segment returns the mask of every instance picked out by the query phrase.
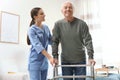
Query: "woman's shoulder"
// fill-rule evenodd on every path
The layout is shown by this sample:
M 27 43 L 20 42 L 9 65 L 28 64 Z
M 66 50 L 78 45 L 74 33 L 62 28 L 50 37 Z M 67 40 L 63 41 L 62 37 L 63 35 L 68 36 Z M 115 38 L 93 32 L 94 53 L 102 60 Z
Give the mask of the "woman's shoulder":
M 45 24 L 43 24 L 43 28 L 45 29 L 49 29 L 49 26 Z
M 46 24 L 42 24 L 44 28 L 48 28 L 48 25 Z
M 33 32 L 38 30 L 38 27 L 34 26 L 36 25 L 31 25 L 28 30 Z
M 39 30 L 40 28 L 35 25 L 33 25 L 29 28 L 31 29 L 34 30 Z

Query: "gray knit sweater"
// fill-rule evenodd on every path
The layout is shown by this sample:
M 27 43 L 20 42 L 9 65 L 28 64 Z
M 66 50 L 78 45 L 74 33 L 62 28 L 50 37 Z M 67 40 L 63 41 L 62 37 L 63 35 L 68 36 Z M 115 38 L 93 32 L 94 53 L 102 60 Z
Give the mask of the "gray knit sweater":
M 62 54 L 61 52 L 61 58 L 62 62 L 73 63 L 77 63 L 81 61 L 85 61 L 86 59 L 85 49 L 87 49 L 87 51 L 89 59 L 93 59 L 93 55 L 94 51 L 93 48 L 91 34 L 90 36 L 89 30 L 87 24 L 83 21 L 77 18 L 73 18 L 75 19 L 71 22 L 69 22 L 63 19 L 56 22 L 53 30 L 53 34 L 52 41 L 53 41 L 52 46 L 52 53 L 54 58 L 58 58 L 58 48 L 59 42 L 61 42 L 62 52 L 61 50 Z

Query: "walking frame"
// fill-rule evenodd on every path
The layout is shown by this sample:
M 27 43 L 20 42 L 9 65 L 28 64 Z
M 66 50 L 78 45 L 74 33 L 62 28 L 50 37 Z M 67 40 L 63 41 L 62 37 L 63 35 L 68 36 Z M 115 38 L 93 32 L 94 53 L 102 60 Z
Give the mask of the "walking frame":
M 53 79 L 54 80 L 59 80 L 59 78 L 73 78 L 75 80 L 75 78 L 89 78 L 93 80 L 95 80 L 94 73 L 94 65 L 56 65 L 54 66 Z M 88 67 L 89 66 L 90 68 L 90 75 L 89 76 L 85 75 L 78 75 L 68 76 L 70 75 L 66 76 L 62 76 L 58 75 L 58 67 Z

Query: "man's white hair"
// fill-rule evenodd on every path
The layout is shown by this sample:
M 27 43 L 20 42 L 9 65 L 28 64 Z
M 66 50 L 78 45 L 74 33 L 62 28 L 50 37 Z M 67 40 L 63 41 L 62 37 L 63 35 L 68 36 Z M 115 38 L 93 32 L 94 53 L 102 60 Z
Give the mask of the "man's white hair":
M 72 6 L 72 7 L 74 11 L 74 6 L 72 2 L 69 0 L 65 1 L 61 6 L 61 11 L 66 3 L 70 3 Z

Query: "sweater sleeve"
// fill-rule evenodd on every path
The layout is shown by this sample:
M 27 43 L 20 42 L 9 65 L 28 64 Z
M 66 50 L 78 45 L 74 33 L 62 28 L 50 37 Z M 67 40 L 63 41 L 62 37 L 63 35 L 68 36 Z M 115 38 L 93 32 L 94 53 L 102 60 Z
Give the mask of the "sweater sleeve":
M 52 41 L 52 53 L 53 57 L 58 59 L 58 48 L 60 37 L 60 31 L 58 25 L 55 24 L 52 32 L 53 32 Z
M 81 33 L 82 31 L 81 35 L 82 33 L 83 42 L 87 50 L 88 56 L 89 59 L 93 59 L 94 54 L 93 56 L 94 53 L 92 39 L 91 34 L 90 34 L 88 26 L 86 23 L 83 23 L 82 27 L 83 25 L 82 29 Z

